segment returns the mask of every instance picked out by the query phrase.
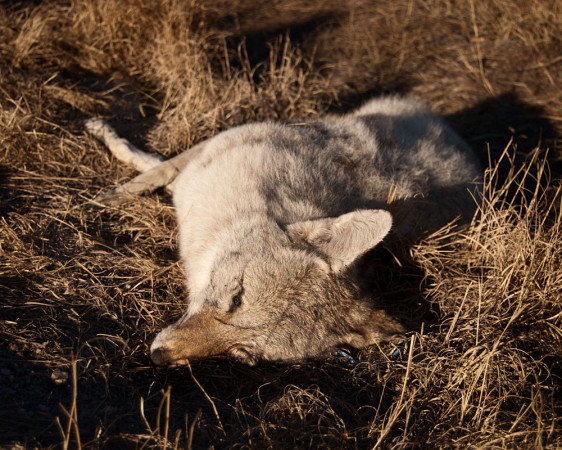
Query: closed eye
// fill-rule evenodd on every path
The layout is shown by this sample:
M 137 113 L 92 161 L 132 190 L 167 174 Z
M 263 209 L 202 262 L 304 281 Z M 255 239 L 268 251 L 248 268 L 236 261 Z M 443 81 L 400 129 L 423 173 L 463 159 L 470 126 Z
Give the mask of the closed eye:
M 231 304 L 228 312 L 231 313 L 232 313 L 238 309 L 241 306 L 242 302 L 242 298 L 241 293 L 235 294 L 232 298 Z

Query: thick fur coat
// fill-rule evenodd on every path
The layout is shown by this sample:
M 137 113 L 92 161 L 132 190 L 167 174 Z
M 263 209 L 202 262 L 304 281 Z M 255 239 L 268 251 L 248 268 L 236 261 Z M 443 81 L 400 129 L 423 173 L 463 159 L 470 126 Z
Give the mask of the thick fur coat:
M 188 298 L 185 316 L 159 333 L 151 347 L 152 360 L 159 365 L 180 364 L 188 359 L 228 355 L 251 365 L 259 361 L 292 361 L 323 356 L 342 345 L 361 347 L 386 340 L 404 329 L 376 306 L 376 292 L 366 298 L 357 287 L 352 268 L 355 262 L 393 230 L 393 235 L 408 243 L 460 216 L 469 217 L 475 205 L 470 193 L 481 172 L 475 156 L 462 140 L 438 117 L 415 100 L 390 97 L 372 100 L 351 114 L 312 122 L 264 123 L 250 124 L 227 130 L 166 162 L 138 150 L 117 136 L 106 123 L 93 118 L 87 124 L 88 129 L 105 143 L 116 156 L 144 173 L 99 199 L 109 203 L 125 193 L 139 193 L 167 185 L 172 188 L 178 223 L 180 254 L 187 277 Z

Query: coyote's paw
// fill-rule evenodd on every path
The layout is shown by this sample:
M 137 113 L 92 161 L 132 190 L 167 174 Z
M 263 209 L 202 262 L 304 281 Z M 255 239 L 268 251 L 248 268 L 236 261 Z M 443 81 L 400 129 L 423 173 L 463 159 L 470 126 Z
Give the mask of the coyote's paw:
M 105 129 L 106 130 L 111 128 L 104 120 L 97 118 L 91 118 L 85 121 L 85 127 L 88 132 L 98 139 L 102 139 L 104 134 Z
M 93 201 L 104 206 L 118 206 L 126 201 L 129 196 L 125 193 L 117 189 L 114 189 L 103 193 L 95 197 Z

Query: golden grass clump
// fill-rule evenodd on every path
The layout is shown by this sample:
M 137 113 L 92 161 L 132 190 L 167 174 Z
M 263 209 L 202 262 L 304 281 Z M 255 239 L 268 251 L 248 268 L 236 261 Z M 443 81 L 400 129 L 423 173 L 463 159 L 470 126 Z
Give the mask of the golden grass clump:
M 478 430 L 482 445 L 525 445 L 542 448 L 557 435 L 557 413 L 545 411 L 544 404 L 555 401 L 555 390 L 547 387 L 558 379 L 562 352 L 562 292 L 561 187 L 559 182 L 552 184 L 545 157 L 537 150 L 524 165 L 517 169 L 511 157 L 511 148 L 506 148 L 501 160 L 487 170 L 480 205 L 470 228 L 444 228 L 413 249 L 414 258 L 423 267 L 427 285 L 427 294 L 437 305 L 443 318 L 439 328 L 439 352 L 428 354 L 422 366 L 426 371 L 421 377 L 431 381 L 431 390 L 440 385 L 442 390 L 434 400 L 446 405 L 447 421 L 452 413 L 460 428 Z M 441 430 L 449 432 L 458 446 L 474 438 L 455 430 Z M 504 163 L 510 169 L 505 180 L 499 181 L 499 169 Z M 416 397 L 428 397 L 424 389 Z M 436 428 L 445 427 L 444 423 L 437 422 Z M 438 442 L 439 432 L 431 435 Z M 422 370 L 419 365 L 414 372 Z
M 562 242 L 560 238 L 562 229 L 560 183 L 550 183 L 551 176 L 546 159 L 537 149 L 523 166 L 516 167 L 507 148 L 501 160 L 487 171 L 481 203 L 472 225 L 468 230 L 456 231 L 451 235 L 445 231 L 428 239 L 415 252 L 432 284 L 429 291 L 443 313 L 451 317 L 452 322 L 447 333 L 447 342 L 457 326 L 463 328 L 466 318 L 471 318 L 475 346 L 490 338 L 496 347 L 504 346 L 504 338 L 514 340 L 508 343 L 526 349 L 527 345 L 535 346 L 545 355 L 556 358 L 562 357 L 562 317 L 560 313 L 562 305 Z M 502 183 L 499 179 L 499 169 L 503 163 L 509 167 L 507 178 Z M 493 324 L 494 335 L 486 336 L 487 324 Z M 426 246 L 435 246 L 434 251 L 427 252 Z
M 31 1 L 0 5 L 0 385 L 0 447 L 82 448 L 288 448 L 408 448 L 416 447 L 561 448 L 562 304 L 561 176 L 562 172 L 562 2 L 554 0 L 429 0 L 425 1 L 165 0 L 158 2 L 135 0 Z M 416 95 L 444 115 L 489 166 L 472 224 L 452 224 L 419 243 L 397 261 L 382 252 L 373 256 L 376 297 L 410 325 L 404 346 L 373 348 L 352 354 L 359 365 L 333 354 L 323 361 L 251 368 L 222 361 L 204 361 L 186 369 L 156 370 L 149 361 L 148 346 L 157 331 L 180 314 L 185 304 L 184 275 L 177 261 L 174 212 L 166 193 L 131 199 L 119 207 L 100 209 L 90 201 L 97 195 L 131 178 L 133 171 L 118 164 L 98 142 L 84 132 L 84 119 L 101 115 L 134 143 L 170 157 L 228 127 L 259 120 L 313 119 L 321 114 L 346 111 L 381 93 Z

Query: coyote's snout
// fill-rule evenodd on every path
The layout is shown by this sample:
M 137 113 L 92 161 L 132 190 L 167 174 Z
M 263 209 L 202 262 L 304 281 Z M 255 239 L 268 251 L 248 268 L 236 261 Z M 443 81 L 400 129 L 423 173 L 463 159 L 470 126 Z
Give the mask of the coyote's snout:
M 473 209 L 468 189 L 480 174 L 475 157 L 456 134 L 426 108 L 412 100 L 385 98 L 371 101 L 353 114 L 312 123 L 267 123 L 247 125 L 226 131 L 165 162 L 141 151 L 117 136 L 109 126 L 96 118 L 87 122 L 87 129 L 103 141 L 117 157 L 144 172 L 126 184 L 98 198 L 109 203 L 124 193 L 141 193 L 163 186 L 172 187 L 179 226 L 180 255 L 186 272 L 189 297 L 184 317 L 159 333 L 150 348 L 155 365 L 183 364 L 186 360 L 227 356 L 251 365 L 259 361 L 293 361 L 322 356 L 342 345 L 359 348 L 390 338 L 404 329 L 376 306 L 376 298 L 359 290 L 351 270 L 357 260 L 380 242 L 392 229 L 397 236 L 417 236 Z

